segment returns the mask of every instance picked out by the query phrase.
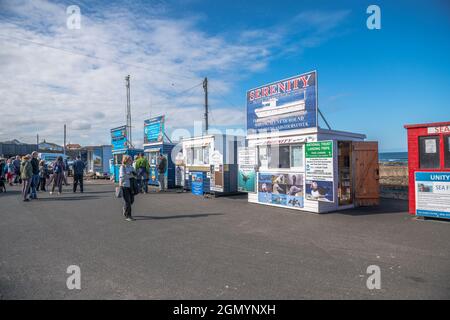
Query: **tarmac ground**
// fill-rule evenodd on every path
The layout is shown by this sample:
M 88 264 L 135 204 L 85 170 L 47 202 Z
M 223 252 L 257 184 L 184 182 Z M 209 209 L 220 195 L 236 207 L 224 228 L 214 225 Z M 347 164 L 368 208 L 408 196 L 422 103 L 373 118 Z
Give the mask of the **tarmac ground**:
M 114 185 L 106 181 L 86 181 L 84 194 L 73 194 L 67 186 L 61 196 L 39 193 L 39 199 L 26 203 L 21 200 L 19 187 L 8 187 L 8 192 L 0 195 L 0 299 L 305 299 L 450 299 L 450 223 L 445 221 L 416 219 L 407 213 L 407 202 L 402 200 L 382 200 L 381 206 L 374 208 L 361 208 L 321 215 L 248 203 L 245 195 L 207 199 L 187 193 L 168 192 L 139 195 L 133 207 L 134 222 L 126 222 L 122 215 L 121 200 L 114 197 Z M 80 266 L 81 290 L 69 290 L 66 284 L 69 275 L 66 270 L 73 265 Z M 366 283 L 371 274 L 367 272 L 369 265 L 380 267 L 381 289 L 369 290 Z

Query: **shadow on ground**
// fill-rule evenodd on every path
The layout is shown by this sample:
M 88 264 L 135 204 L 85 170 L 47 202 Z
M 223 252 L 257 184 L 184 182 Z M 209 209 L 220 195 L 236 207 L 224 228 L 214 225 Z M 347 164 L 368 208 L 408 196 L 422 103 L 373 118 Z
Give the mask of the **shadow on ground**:
M 133 216 L 134 219 L 139 220 L 166 220 L 175 219 L 196 218 L 205 218 L 211 216 L 215 216 L 224 215 L 221 213 L 208 213 L 204 214 L 188 214 L 180 215 L 160 216 L 141 216 L 143 215 L 137 216 Z
M 404 200 L 390 199 L 380 199 L 380 205 L 371 207 L 359 207 L 351 209 L 333 212 L 328 214 L 338 214 L 354 216 L 379 215 L 384 214 L 396 214 L 403 213 L 407 214 L 409 209 L 408 206 L 408 201 Z

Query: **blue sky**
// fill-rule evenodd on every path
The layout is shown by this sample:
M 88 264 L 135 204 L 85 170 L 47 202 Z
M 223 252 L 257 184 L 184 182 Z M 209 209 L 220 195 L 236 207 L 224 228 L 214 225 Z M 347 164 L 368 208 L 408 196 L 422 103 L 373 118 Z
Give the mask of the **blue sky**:
M 193 120 L 202 120 L 202 88 L 197 87 L 175 98 L 171 97 L 199 83 L 204 76 L 209 76 L 212 124 L 220 128 L 245 126 L 245 94 L 248 89 L 314 69 L 318 71 L 319 106 L 334 129 L 366 133 L 369 140 L 379 140 L 381 151 L 406 151 L 406 137 L 404 124 L 450 120 L 450 91 L 450 5 L 445 1 L 204 1 L 197 0 L 179 1 L 6 1 L 1 2 L 0 27 L 0 66 L 5 66 L 3 74 L 14 81 L 2 81 L 3 109 L 19 108 L 27 117 L 11 117 L 8 125 L 16 119 L 14 130 L 0 130 L 0 139 L 5 140 L 14 136 L 28 141 L 38 132 L 49 140 L 60 142 L 59 126 L 68 122 L 72 141 L 85 144 L 108 143 L 108 128 L 120 125 L 124 116 L 124 89 L 123 78 L 127 73 L 132 75 L 134 135 L 140 137 L 145 116 L 163 113 L 168 114 L 168 126 L 172 128 L 191 128 Z M 75 32 L 65 29 L 65 6 L 79 4 L 82 14 L 82 29 Z M 381 30 L 368 30 L 366 26 L 366 9 L 372 3 L 381 7 Z M 60 50 L 37 45 L 31 41 L 51 46 Z M 84 54 L 83 58 L 62 50 Z M 85 55 L 100 57 L 97 61 Z M 116 61 L 128 63 L 119 66 Z

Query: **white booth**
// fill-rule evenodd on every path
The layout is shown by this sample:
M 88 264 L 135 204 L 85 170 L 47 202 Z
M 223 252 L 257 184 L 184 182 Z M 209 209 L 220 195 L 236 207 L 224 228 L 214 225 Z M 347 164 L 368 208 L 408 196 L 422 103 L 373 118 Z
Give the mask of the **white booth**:
M 378 171 L 378 142 L 364 142 L 366 135 L 325 129 L 318 127 L 317 90 L 317 73 L 313 71 L 305 74 L 276 82 L 251 90 L 247 94 L 247 147 L 239 149 L 239 191 L 248 192 L 249 202 L 272 206 L 322 213 L 366 205 L 377 205 L 379 200 Z
M 237 149 L 245 144 L 245 138 L 236 136 L 217 134 L 189 138 L 183 138 L 182 142 L 183 168 L 185 172 L 185 176 L 184 189 L 191 190 L 197 195 L 208 193 L 222 194 L 237 193 Z

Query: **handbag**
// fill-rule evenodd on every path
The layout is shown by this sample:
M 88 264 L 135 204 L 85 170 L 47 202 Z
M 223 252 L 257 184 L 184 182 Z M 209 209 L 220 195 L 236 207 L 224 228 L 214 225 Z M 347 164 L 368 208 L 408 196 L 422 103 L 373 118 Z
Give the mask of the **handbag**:
M 116 187 L 115 190 L 115 194 L 116 198 L 122 198 L 122 188 L 120 187 Z
M 134 178 L 130 178 L 130 184 L 131 192 L 135 195 L 139 194 L 140 193 L 139 191 L 138 182 L 137 184 L 137 179 L 133 177 Z

